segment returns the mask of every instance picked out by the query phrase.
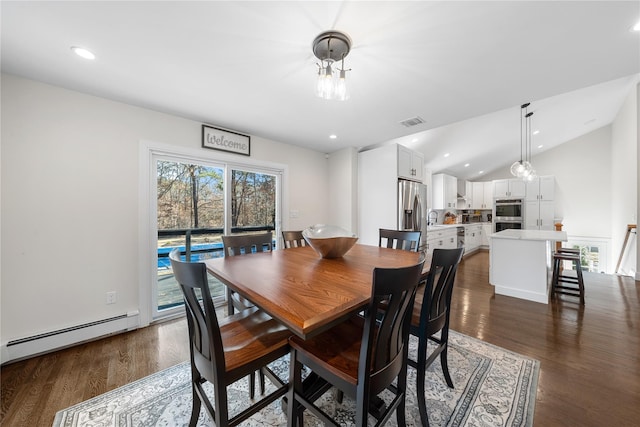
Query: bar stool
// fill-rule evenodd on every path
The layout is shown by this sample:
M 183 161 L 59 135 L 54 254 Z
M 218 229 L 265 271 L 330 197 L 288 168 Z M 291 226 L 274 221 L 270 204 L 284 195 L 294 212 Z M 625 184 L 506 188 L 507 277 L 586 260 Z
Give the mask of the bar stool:
M 554 298 L 556 294 L 562 294 L 579 297 L 581 306 L 585 304 L 584 293 L 584 285 L 582 271 L 580 263 L 580 250 L 571 248 L 560 248 L 553 254 L 554 263 L 551 294 Z M 564 275 L 562 273 L 562 261 L 573 261 L 576 269 L 576 277 Z

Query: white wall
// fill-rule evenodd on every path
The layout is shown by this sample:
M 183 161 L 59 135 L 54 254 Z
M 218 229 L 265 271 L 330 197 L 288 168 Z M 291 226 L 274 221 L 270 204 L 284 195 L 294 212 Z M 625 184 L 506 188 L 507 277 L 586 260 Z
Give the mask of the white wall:
M 3 74 L 1 82 L 2 96 L 1 242 L 2 264 L 0 288 L 2 293 L 0 334 L 2 342 L 114 316 L 138 309 L 139 270 L 138 249 L 138 153 L 140 140 L 145 140 L 197 149 L 201 146 L 201 123 L 87 95 L 9 75 Z M 300 212 L 294 220 L 285 211 L 283 228 L 302 228 L 310 224 L 328 221 L 330 209 L 328 194 L 328 167 L 324 154 L 252 136 L 250 160 L 270 161 L 288 165 L 290 182 L 286 183 L 285 205 Z M 110 290 L 117 291 L 118 303 L 105 305 L 105 293 Z M 215 156 L 215 150 L 202 149 L 204 155 Z
M 634 88 L 626 98 L 612 125 L 611 152 L 612 197 L 611 210 L 611 229 L 614 269 L 619 257 L 626 232 L 627 224 L 637 224 L 638 180 L 637 165 L 638 147 L 637 124 L 638 120 L 637 97 L 637 92 Z M 636 236 L 632 235 L 621 263 L 619 273 L 635 276 L 636 270 L 636 247 L 637 241 Z
M 353 147 L 348 147 L 332 153 L 328 155 L 329 167 L 329 203 L 332 208 L 329 214 L 329 218 L 330 224 L 339 226 L 354 233 L 357 233 L 357 168 L 358 156 L 357 149 Z

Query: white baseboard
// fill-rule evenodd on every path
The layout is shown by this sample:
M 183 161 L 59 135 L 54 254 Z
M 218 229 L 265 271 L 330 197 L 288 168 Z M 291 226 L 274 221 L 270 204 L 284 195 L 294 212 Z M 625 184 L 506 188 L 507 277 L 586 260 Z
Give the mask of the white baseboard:
M 117 333 L 137 329 L 139 325 L 139 313 L 137 310 L 125 314 L 84 324 L 23 338 L 2 343 L 0 350 L 0 363 L 3 364 L 49 352 Z

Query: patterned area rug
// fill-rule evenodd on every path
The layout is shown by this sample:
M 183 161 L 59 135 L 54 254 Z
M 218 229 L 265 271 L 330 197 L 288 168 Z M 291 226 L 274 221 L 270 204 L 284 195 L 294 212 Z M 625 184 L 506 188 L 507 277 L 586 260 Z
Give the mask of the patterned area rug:
M 428 369 L 426 391 L 430 426 L 532 426 L 539 369 L 539 362 L 451 330 L 449 341 L 449 367 L 455 388 L 449 390 L 443 377 L 438 358 Z M 187 426 L 190 417 L 191 405 L 190 371 L 188 363 L 182 363 L 142 379 L 58 412 L 53 423 L 53 427 L 82 426 L 125 426 L 129 427 L 152 426 Z M 333 392 L 329 391 L 316 403 L 343 425 L 353 425 L 353 402 L 346 395 L 341 405 L 335 401 Z M 278 400 L 242 424 L 244 426 L 286 426 L 286 417 Z M 416 370 L 408 368 L 408 391 L 406 413 L 408 426 L 421 426 L 415 393 Z M 248 401 L 248 381 L 241 380 L 228 388 L 231 414 L 241 411 Z M 288 377 L 288 356 L 273 363 L 270 367 L 282 378 Z M 322 425 L 313 415 L 305 411 L 305 426 Z M 198 426 L 213 426 L 212 422 L 202 409 Z M 410 352 L 414 357 L 418 341 L 412 337 Z M 395 414 L 387 425 L 395 426 Z

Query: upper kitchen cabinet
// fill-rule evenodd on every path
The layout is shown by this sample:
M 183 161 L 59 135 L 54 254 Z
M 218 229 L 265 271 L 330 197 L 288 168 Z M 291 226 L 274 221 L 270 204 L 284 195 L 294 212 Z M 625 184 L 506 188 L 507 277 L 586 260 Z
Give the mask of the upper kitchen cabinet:
M 469 209 L 473 208 L 472 193 L 473 191 L 472 186 L 472 182 L 465 180 L 457 179 L 457 197 L 458 195 L 457 204 L 457 209 Z
M 416 181 L 423 182 L 424 176 L 424 158 L 423 154 L 412 150 L 399 144 L 397 147 L 398 173 L 398 177 Z
M 493 209 L 493 182 L 489 181 L 487 182 L 472 182 L 472 209 Z
M 494 193 L 493 191 L 494 198 L 524 198 L 526 190 L 525 182 L 520 179 L 506 179 L 502 180 L 497 180 L 493 181 Z
M 554 176 L 542 176 L 526 183 L 526 201 L 535 201 L 554 200 L 555 188 L 555 180 Z
M 456 177 L 444 174 L 434 174 L 432 177 L 432 209 L 457 209 L 457 179 Z

